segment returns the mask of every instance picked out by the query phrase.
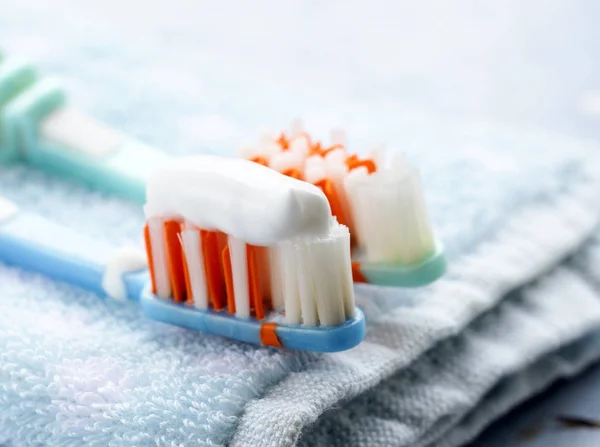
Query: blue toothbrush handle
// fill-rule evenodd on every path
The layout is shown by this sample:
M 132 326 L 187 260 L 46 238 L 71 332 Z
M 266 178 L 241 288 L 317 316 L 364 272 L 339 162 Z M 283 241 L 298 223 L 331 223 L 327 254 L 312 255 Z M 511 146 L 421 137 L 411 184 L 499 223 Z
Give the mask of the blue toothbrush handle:
M 0 197 L 0 262 L 45 275 L 53 279 L 69 283 L 103 296 L 108 295 L 103 286 L 103 282 L 107 266 L 112 254 L 111 248 L 91 238 L 86 237 L 37 215 L 19 211 L 15 205 Z M 127 300 L 138 300 L 148 281 L 148 271 L 144 269 L 138 271 L 126 273 L 121 276 Z

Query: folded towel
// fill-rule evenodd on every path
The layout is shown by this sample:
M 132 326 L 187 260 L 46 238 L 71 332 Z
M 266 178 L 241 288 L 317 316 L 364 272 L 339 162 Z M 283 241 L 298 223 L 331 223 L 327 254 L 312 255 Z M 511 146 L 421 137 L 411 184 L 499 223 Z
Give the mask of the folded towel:
M 366 341 L 354 350 L 335 354 L 298 353 L 255 347 L 142 319 L 135 305 L 102 300 L 89 293 L 0 265 L 0 434 L 13 446 L 273 445 L 356 445 L 457 446 L 470 440 L 495 418 L 559 378 L 573 374 L 600 357 L 600 267 L 600 234 L 594 235 L 600 223 L 600 163 L 595 145 L 541 132 L 516 131 L 487 125 L 459 124 L 356 101 L 352 115 L 337 102 L 316 116 L 336 112 L 342 121 L 357 115 L 370 118 L 349 129 L 365 139 L 381 139 L 406 152 L 421 169 L 435 226 L 446 246 L 451 267 L 446 277 L 429 287 L 412 291 L 357 285 L 357 300 L 369 320 Z M 0 15 L 0 40 L 9 51 L 30 53 L 44 69 L 65 76 L 78 102 L 106 120 L 176 154 L 211 149 L 225 152 L 230 143 L 253 135 L 264 122 L 279 126 L 299 112 L 315 110 L 300 93 L 288 93 L 283 105 L 276 86 L 253 89 L 237 73 L 206 69 L 204 58 L 172 43 L 173 33 L 126 47 L 118 37 L 79 17 L 48 21 L 42 3 L 26 0 Z M 19 166 L 0 166 L 0 191 L 23 206 L 111 244 L 141 243 L 142 212 L 136 207 Z

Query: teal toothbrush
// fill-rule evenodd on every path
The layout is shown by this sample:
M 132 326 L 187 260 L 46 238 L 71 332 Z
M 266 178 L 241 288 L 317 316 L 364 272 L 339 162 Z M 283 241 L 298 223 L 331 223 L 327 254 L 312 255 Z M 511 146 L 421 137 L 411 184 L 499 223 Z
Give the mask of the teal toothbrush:
M 0 53 L 0 162 L 21 161 L 65 178 L 70 178 L 93 188 L 143 204 L 146 181 L 150 173 L 170 158 L 167 154 L 133 139 L 79 111 L 68 104 L 66 94 L 56 81 L 40 78 L 34 67 L 27 63 L 11 57 L 3 57 Z

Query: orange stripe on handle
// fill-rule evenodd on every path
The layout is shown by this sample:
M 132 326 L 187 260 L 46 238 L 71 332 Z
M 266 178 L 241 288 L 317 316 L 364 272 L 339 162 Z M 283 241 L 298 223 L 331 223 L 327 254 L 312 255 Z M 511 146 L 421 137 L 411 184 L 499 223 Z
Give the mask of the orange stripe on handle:
M 231 314 L 235 314 L 236 310 L 234 289 L 232 269 L 229 245 L 226 245 L 222 252 L 222 262 L 224 273 L 226 289 L 227 299 L 228 312 Z
M 219 254 L 218 241 L 216 232 L 201 230 L 201 236 L 202 240 L 204 261 L 209 295 L 212 305 L 215 310 L 220 310 L 224 308 L 226 304 L 226 287 Z
M 150 275 L 151 283 L 151 290 L 153 294 L 157 293 L 156 279 L 155 277 L 154 262 L 152 254 L 152 247 L 149 226 L 147 222 L 144 227 L 144 237 L 146 252 L 148 263 Z
M 276 333 L 277 323 L 270 323 L 262 323 L 260 331 L 260 339 L 262 344 L 266 346 L 271 346 L 275 347 L 284 348 L 280 341 Z
M 260 275 L 257 263 L 257 256 L 256 247 L 246 244 L 248 279 L 249 294 L 250 300 L 250 305 L 254 307 L 255 316 L 258 320 L 262 320 L 264 317 L 264 311 L 261 292 L 260 289 Z
M 164 233 L 166 243 L 168 267 L 171 285 L 173 293 L 173 298 L 175 302 L 181 302 L 185 300 L 186 289 L 183 263 L 182 246 L 179 238 L 180 228 L 180 222 L 174 220 L 170 220 L 165 223 Z

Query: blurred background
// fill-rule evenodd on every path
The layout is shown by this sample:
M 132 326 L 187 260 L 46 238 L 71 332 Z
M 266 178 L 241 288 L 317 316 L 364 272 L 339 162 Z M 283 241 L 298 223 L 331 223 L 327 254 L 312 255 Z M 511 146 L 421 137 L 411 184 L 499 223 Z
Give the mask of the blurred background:
M 392 122 L 403 114 L 436 116 L 443 120 L 492 121 L 519 127 L 540 127 L 567 134 L 595 138 L 600 136 L 596 114 L 600 112 L 600 62 L 596 61 L 600 42 L 596 19 L 600 16 L 600 3 L 589 0 L 506 0 L 501 2 L 457 1 L 305 1 L 301 2 L 251 1 L 211 1 L 65 0 L 21 0 L 17 2 L 1 0 L 0 35 L 3 48 L 28 55 L 50 73 L 65 76 L 75 100 L 115 121 L 115 111 L 127 114 L 127 108 L 148 105 L 148 115 L 135 117 L 128 130 L 148 134 L 147 122 L 160 122 L 165 134 L 178 134 L 181 147 L 203 144 L 214 145 L 240 139 L 251 125 L 288 123 L 290 114 L 305 116 L 314 128 L 340 122 L 351 127 L 356 137 L 373 134 L 380 114 Z M 123 71 L 136 78 L 139 89 L 123 91 L 123 104 L 105 104 L 93 91 L 94 83 L 112 83 L 115 90 L 121 88 Z M 187 103 L 188 107 L 169 110 L 168 100 Z M 161 144 L 165 138 L 158 133 L 144 136 Z M 255 111 L 266 107 L 277 121 Z M 147 65 L 148 55 L 162 63 Z M 222 95 L 223 87 L 230 91 L 230 98 Z M 71 63 L 67 74 L 64 61 Z M 150 104 L 164 97 L 166 102 Z

